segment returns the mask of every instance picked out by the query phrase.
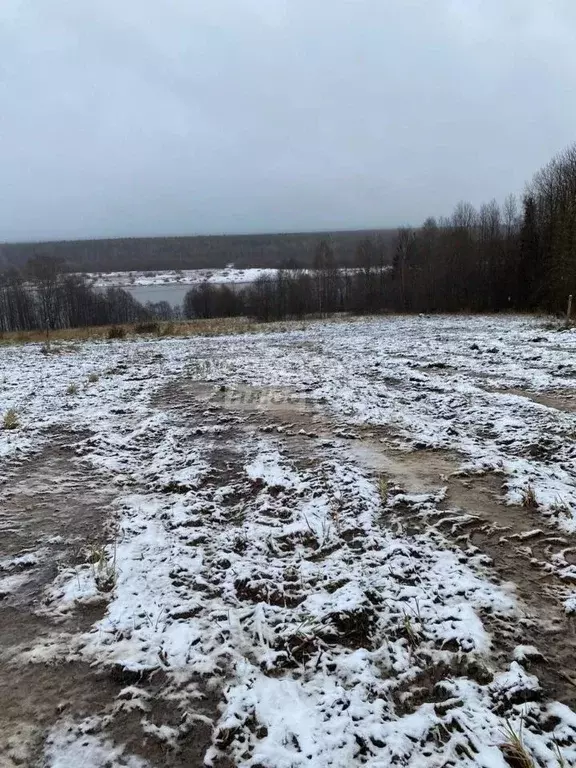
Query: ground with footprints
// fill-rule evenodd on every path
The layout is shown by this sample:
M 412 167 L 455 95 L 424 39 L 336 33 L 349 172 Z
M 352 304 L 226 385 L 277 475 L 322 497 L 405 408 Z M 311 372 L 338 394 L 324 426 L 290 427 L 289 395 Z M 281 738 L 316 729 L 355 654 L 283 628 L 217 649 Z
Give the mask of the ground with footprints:
M 70 767 L 74 766 L 298 768 L 487 766 L 564 766 L 576 762 L 576 496 L 575 332 L 529 317 L 446 317 L 441 315 L 286 324 L 258 334 L 188 338 L 150 337 L 76 343 L 0 346 L 0 415 L 12 413 L 0 434 L 0 693 L 0 766 Z

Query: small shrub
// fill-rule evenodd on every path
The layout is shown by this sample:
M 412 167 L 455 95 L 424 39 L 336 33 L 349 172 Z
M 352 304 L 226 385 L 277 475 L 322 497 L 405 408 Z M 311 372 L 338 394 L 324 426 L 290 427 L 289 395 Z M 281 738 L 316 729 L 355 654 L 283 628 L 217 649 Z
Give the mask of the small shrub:
M 170 321 L 163 325 L 160 330 L 159 335 L 164 336 L 162 337 L 174 335 L 176 331 L 175 324 Z
M 88 559 L 92 567 L 94 581 L 98 590 L 102 592 L 109 592 L 113 589 L 117 579 L 116 558 L 116 542 L 114 545 L 113 559 L 108 559 L 105 548 L 96 546 L 91 547 L 90 554 Z
M 526 508 L 535 509 L 538 505 L 534 487 L 529 483 L 522 493 L 522 505 Z
M 136 324 L 134 328 L 134 332 L 140 334 L 158 334 L 160 331 L 160 327 L 159 322 L 153 321 Z
M 126 337 L 126 329 L 121 326 L 113 326 L 108 329 L 107 338 L 110 339 L 122 339 Z
M 60 354 L 63 352 L 59 344 L 53 344 L 49 339 L 41 346 L 40 350 L 41 354 L 46 355 L 56 354 Z
M 99 379 L 99 377 L 97 373 L 91 373 L 88 378 L 88 381 L 91 383 L 96 383 Z
M 2 426 L 3 424 L 3 429 L 10 430 L 17 429 L 20 425 L 17 412 L 14 408 L 9 408 L 6 412 L 3 417 Z
M 79 392 L 77 384 L 72 383 L 67 387 L 66 391 L 66 395 L 75 395 Z

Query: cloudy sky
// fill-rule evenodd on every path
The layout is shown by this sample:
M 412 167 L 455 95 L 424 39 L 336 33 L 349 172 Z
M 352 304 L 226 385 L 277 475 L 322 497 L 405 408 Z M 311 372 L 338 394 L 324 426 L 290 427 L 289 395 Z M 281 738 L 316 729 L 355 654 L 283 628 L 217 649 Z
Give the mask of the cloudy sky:
M 576 139 L 576 3 L 572 0 L 97 0 L 0 0 L 0 240 L 136 235 L 339 229 L 419 223 L 428 215 L 448 214 L 459 198 L 479 202 L 522 190 L 524 182 L 555 153 Z

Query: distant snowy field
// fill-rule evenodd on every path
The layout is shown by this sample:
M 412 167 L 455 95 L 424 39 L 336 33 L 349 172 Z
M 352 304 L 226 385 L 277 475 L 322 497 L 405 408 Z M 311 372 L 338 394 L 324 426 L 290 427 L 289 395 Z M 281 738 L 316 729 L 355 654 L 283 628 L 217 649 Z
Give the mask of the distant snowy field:
M 94 273 L 86 273 L 86 277 L 97 287 L 103 288 L 110 287 L 151 286 L 176 284 L 193 286 L 205 282 L 216 284 L 239 284 L 250 283 L 262 276 L 272 276 L 276 273 L 276 269 L 262 268 L 237 269 L 233 267 L 228 267 L 223 269 L 173 270 Z
M 0 347 L 0 413 L 14 407 L 22 426 L 0 432 L 0 473 L 9 478 L 12 466 L 36 462 L 58 433 L 68 435 L 83 466 L 90 467 L 116 496 L 106 555 L 115 580 L 112 590 L 101 592 L 92 562 L 64 566 L 44 591 L 42 613 L 63 623 L 97 600 L 106 600 L 105 614 L 86 631 L 55 628 L 31 646 L 9 649 L 12 665 L 89 662 L 96 669 L 127 669 L 134 679 L 102 710 L 81 721 L 64 715 L 53 723 L 42 753 L 46 768 L 183 765 L 150 757 L 146 739 L 161 740 L 168 755 L 185 749 L 201 723 L 212 729 L 205 764 L 265 768 L 311 768 L 480 766 L 506 768 L 506 728 L 522 729 L 524 743 L 539 767 L 576 764 L 576 713 L 545 693 L 531 660 L 553 653 L 554 633 L 548 647 L 534 648 L 533 630 L 540 618 L 530 596 L 493 570 L 494 562 L 471 541 L 459 542 L 478 509 L 452 509 L 445 499 L 449 477 L 437 473 L 433 490 L 386 473 L 386 460 L 416 459 L 416 474 L 441 457 L 468 486 L 489 476 L 501 483 L 501 505 L 523 517 L 527 498 L 539 530 L 499 528 L 502 547 L 517 547 L 528 568 L 537 566 L 527 544 L 545 528 L 557 547 L 543 566 L 560 621 L 576 602 L 576 569 L 567 553 L 576 546 L 576 333 L 548 330 L 542 321 L 521 317 L 440 317 L 387 317 L 295 326 L 293 330 L 232 337 L 146 338 L 64 345 L 60 354 L 42 355 L 38 345 Z M 0 563 L 5 592 L 16 599 L 21 582 L 17 560 Z M 138 710 L 139 738 L 113 727 L 133 709 Z M 149 704 L 155 696 L 181 714 L 168 722 Z M 38 541 L 28 568 L 50 555 L 50 541 Z M 208 716 L 197 703 L 212 697 L 220 703 Z

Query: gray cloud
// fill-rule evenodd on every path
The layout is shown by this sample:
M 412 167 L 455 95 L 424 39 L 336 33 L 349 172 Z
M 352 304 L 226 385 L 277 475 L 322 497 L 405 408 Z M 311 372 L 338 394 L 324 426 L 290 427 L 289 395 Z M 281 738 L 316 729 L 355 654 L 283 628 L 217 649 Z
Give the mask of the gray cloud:
M 162 0 L 3 0 L 0 10 L 0 240 L 174 233 L 267 231 L 418 224 L 425 216 L 447 214 L 459 198 L 479 202 L 522 190 L 525 180 L 557 151 L 576 138 L 576 58 L 574 51 L 576 8 L 570 0 Z

